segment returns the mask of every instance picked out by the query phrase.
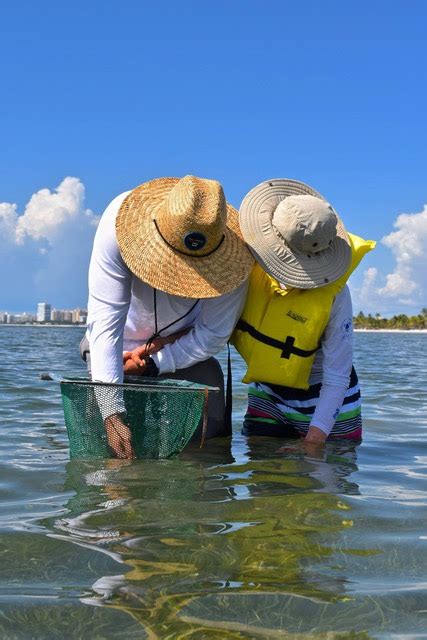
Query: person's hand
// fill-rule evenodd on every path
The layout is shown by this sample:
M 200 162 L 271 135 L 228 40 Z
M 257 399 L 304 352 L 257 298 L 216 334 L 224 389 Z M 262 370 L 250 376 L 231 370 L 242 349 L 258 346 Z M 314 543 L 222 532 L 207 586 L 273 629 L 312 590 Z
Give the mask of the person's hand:
M 327 435 L 319 428 L 314 426 L 310 426 L 307 434 L 303 440 L 307 443 L 317 445 L 323 445 L 327 437 Z
M 123 362 L 125 366 L 125 373 L 128 375 L 142 375 L 145 368 L 145 364 L 144 357 L 151 355 L 161 350 L 165 344 L 171 344 L 184 335 L 190 330 L 190 327 L 165 337 L 159 337 L 155 338 L 151 341 L 140 346 L 131 351 L 125 351 L 123 354 Z M 126 362 L 133 361 L 136 366 L 142 368 L 142 372 L 134 370 L 129 364 L 129 371 L 126 370 Z
M 154 339 L 149 343 L 145 343 L 139 347 L 136 348 L 132 351 L 123 351 L 123 364 L 132 359 L 136 365 L 143 363 L 142 359 L 146 356 L 151 355 L 161 350 L 167 342 L 168 338 L 159 337 Z
M 143 371 L 146 366 L 145 358 L 150 355 L 155 353 L 161 349 L 165 343 L 163 338 L 158 338 L 147 346 L 146 344 L 145 344 L 135 349 L 131 352 L 124 352 L 124 360 L 125 372 L 128 375 L 132 375 L 126 371 L 126 364 L 130 362 L 134 364 L 134 365 L 141 370 L 133 375 L 143 375 Z M 126 354 L 130 354 L 126 359 L 125 361 Z
M 143 376 L 146 368 L 146 364 L 144 360 L 142 360 L 142 365 L 137 365 L 133 359 L 127 359 L 124 364 L 124 375 L 129 376 Z
M 304 449 L 308 455 L 314 458 L 323 458 L 323 449 L 325 442 L 327 436 L 322 430 L 314 426 L 310 426 L 308 432 L 303 441 Z
M 104 423 L 106 431 L 108 443 L 113 452 L 116 454 L 117 458 L 124 459 L 136 457 L 132 446 L 132 437 L 130 429 L 124 422 L 120 414 L 113 414 L 105 419 Z

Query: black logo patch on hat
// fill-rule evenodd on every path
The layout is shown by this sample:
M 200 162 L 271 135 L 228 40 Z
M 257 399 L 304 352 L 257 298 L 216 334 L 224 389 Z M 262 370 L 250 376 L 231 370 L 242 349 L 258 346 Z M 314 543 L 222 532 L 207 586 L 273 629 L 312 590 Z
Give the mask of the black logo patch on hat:
M 200 232 L 196 231 L 188 232 L 184 237 L 184 242 L 185 246 L 188 250 L 195 251 L 201 249 L 205 246 L 207 240 L 204 234 Z

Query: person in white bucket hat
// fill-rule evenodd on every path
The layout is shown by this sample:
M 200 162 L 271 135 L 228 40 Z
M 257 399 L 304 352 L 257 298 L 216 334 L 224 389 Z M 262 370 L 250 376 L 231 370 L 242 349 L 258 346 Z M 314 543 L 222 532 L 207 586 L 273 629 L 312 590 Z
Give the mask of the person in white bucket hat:
M 365 254 L 375 247 L 375 243 L 347 233 L 341 220 L 332 206 L 323 196 L 302 182 L 286 179 L 273 179 L 260 183 L 245 196 L 240 209 L 240 224 L 243 236 L 256 260 L 251 276 L 246 304 L 231 340 L 247 363 L 247 370 L 243 381 L 249 383 L 248 406 L 243 428 L 244 435 L 266 435 L 282 437 L 303 437 L 308 443 L 321 444 L 328 438 L 362 439 L 362 427 L 360 392 L 352 354 L 352 307 L 350 293 L 346 282 Z
M 220 182 L 190 176 L 182 178 L 157 178 L 116 197 L 105 210 L 96 233 L 89 271 L 88 330 L 80 348 L 81 355 L 88 363 L 93 381 L 121 384 L 125 375 L 165 376 L 169 378 L 184 379 L 220 388 L 220 393 L 209 399 L 207 438 L 230 434 L 224 419 L 224 385 L 221 367 L 213 356 L 226 344 L 242 309 L 247 289 L 247 280 L 254 261 L 241 236 L 237 212 L 226 200 Z M 126 424 L 123 400 L 111 393 L 108 403 L 98 401 L 106 429 L 109 445 L 115 455 L 121 458 L 133 457 L 131 434 Z

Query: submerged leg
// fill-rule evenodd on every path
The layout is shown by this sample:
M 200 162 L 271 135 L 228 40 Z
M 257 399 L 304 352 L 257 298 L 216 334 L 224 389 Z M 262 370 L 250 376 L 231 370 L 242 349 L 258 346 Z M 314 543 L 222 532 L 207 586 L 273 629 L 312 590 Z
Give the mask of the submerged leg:
M 224 378 L 220 364 L 215 358 L 211 358 L 187 368 L 179 370 L 174 373 L 167 373 L 158 377 L 167 379 L 184 380 L 210 386 L 220 388 L 219 392 L 209 392 L 208 405 L 208 423 L 206 437 L 207 439 L 218 437 L 230 436 L 231 432 L 225 423 L 225 409 Z M 193 440 L 200 440 L 202 428 L 202 420 L 192 439 Z

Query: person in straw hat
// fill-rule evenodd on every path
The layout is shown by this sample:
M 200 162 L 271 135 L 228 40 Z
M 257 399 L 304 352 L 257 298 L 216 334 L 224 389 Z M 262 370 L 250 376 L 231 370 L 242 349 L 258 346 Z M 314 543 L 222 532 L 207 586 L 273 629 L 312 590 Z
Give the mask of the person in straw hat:
M 253 260 L 241 236 L 237 212 L 225 199 L 222 186 L 216 181 L 187 176 L 183 178 L 161 178 L 150 181 L 115 198 L 103 214 L 96 233 L 89 271 L 88 325 L 86 338 L 81 345 L 81 354 L 89 363 L 93 380 L 109 383 L 122 383 L 124 375 L 164 375 L 221 387 L 220 401 L 209 402 L 208 437 L 224 435 L 224 408 L 223 377 L 219 363 L 212 357 L 225 345 L 242 310 Z M 100 406 L 110 447 L 118 457 L 133 457 L 130 432 L 122 419 L 123 407 L 118 397 L 113 408 Z
M 350 294 L 346 282 L 363 257 L 376 244 L 348 233 L 336 212 L 326 199 L 309 186 L 301 182 L 287 179 L 274 179 L 260 183 L 245 196 L 240 209 L 240 224 L 243 236 L 257 262 L 251 274 L 247 300 L 232 340 L 248 366 L 243 382 L 249 383 L 248 404 L 243 430 L 245 435 L 266 435 L 282 437 L 303 437 L 307 443 L 319 444 L 330 438 L 361 439 L 362 429 L 360 393 L 357 376 L 352 363 L 352 307 Z

